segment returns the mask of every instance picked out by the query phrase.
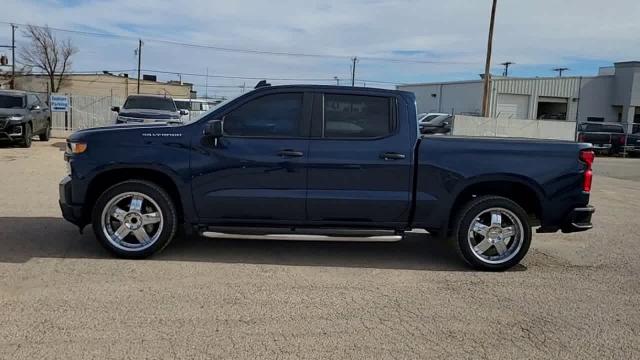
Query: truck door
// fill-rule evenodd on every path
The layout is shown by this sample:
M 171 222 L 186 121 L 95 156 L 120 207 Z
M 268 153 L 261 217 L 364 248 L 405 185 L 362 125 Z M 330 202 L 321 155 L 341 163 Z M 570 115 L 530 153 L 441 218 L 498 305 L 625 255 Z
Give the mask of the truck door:
M 280 221 L 291 222 L 306 220 L 306 199 L 307 173 L 305 168 L 308 155 L 311 94 L 307 96 L 302 92 L 278 92 L 245 97 L 236 104 L 227 106 L 218 117 L 223 120 L 224 135 L 214 143 L 200 134 L 194 137 L 194 149 L 191 159 L 193 200 L 199 217 L 213 223 L 269 222 Z M 203 127 L 207 121 L 201 122 Z
M 42 108 L 42 104 L 40 102 L 38 96 L 31 94 L 27 95 L 28 106 L 28 110 L 30 111 L 32 118 L 32 125 L 33 123 L 32 131 L 34 134 L 40 131 L 43 127 L 43 119 L 44 113 Z
M 413 177 L 413 149 L 417 136 L 417 124 L 408 124 L 407 107 L 403 99 L 364 92 L 360 95 L 351 90 L 347 93 L 330 93 L 316 94 L 313 107 L 312 132 L 308 157 L 309 166 L 307 212 L 311 222 L 360 224 L 404 223 L 408 220 Z

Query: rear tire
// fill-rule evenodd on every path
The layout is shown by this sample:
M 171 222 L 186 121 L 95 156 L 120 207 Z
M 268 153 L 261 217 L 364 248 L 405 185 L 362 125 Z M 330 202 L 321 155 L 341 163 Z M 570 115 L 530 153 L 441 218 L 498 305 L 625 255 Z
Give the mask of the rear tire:
M 164 189 L 153 183 L 141 180 L 129 180 L 115 185 L 105 191 L 97 200 L 92 211 L 92 223 L 94 232 L 101 245 L 117 257 L 133 259 L 146 258 L 163 250 L 175 236 L 178 226 L 178 221 L 176 209 L 171 198 Z
M 459 212 L 454 223 L 453 242 L 461 258 L 468 264 L 474 268 L 487 271 L 504 271 L 519 263 L 527 253 L 531 244 L 532 233 L 527 212 L 518 204 L 507 198 L 496 196 L 480 196 L 467 203 Z

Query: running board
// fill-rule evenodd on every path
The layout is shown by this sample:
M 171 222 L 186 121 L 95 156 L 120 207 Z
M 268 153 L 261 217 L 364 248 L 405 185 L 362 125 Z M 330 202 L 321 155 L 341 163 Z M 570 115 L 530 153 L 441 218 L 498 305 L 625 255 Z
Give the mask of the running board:
M 208 238 L 229 239 L 269 240 L 309 241 L 325 241 L 329 242 L 333 241 L 348 242 L 396 242 L 402 240 L 402 235 L 391 235 L 369 236 L 336 236 L 313 234 L 241 234 L 205 231 L 201 233 L 201 235 Z

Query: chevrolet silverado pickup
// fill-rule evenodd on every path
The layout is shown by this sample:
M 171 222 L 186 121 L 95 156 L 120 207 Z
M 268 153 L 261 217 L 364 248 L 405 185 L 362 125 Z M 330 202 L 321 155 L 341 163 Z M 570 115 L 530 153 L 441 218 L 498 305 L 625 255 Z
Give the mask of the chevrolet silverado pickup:
M 219 106 L 191 123 L 178 125 L 114 126 L 77 131 L 68 138 L 65 155 L 69 173 L 59 184 L 59 202 L 64 218 L 82 228 L 90 223 L 99 242 L 114 255 L 127 258 L 145 258 L 165 248 L 179 231 L 207 236 L 268 239 L 398 241 L 411 229 L 424 229 L 437 239 L 448 239 L 466 263 L 481 270 L 505 270 L 520 262 L 530 247 L 533 227 L 540 233 L 590 230 L 593 207 L 589 206 L 594 155 L 591 144 L 557 141 L 419 135 L 414 94 L 401 91 L 351 87 L 299 85 L 262 87 Z

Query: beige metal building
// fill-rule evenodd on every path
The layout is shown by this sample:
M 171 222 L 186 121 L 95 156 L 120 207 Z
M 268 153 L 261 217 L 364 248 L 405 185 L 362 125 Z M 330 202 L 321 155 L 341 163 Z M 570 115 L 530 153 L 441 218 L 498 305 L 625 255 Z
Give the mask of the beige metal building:
M 137 79 L 127 77 L 123 75 L 116 75 L 108 74 L 71 74 L 67 76 L 58 92 L 62 93 L 87 96 L 104 96 L 125 97 L 131 94 L 137 94 Z M 196 94 L 192 94 L 192 84 L 175 82 L 160 82 L 148 80 L 140 80 L 140 94 L 147 94 L 165 95 L 177 98 L 191 98 Z M 25 75 L 16 77 L 15 85 L 16 89 L 40 92 L 44 93 L 49 92 L 49 87 L 48 77 L 41 75 Z

